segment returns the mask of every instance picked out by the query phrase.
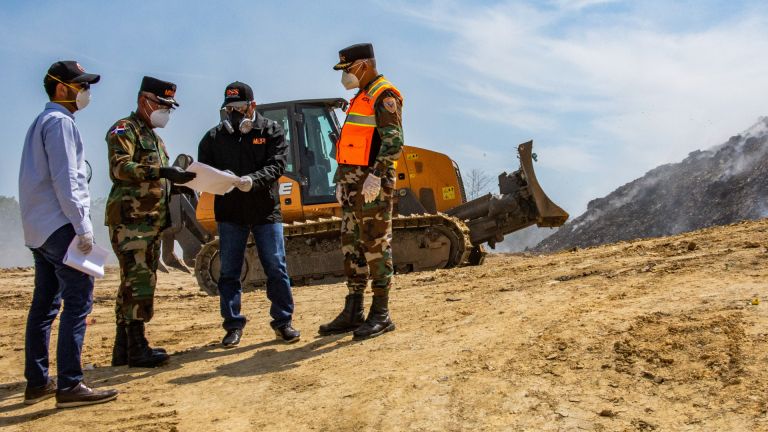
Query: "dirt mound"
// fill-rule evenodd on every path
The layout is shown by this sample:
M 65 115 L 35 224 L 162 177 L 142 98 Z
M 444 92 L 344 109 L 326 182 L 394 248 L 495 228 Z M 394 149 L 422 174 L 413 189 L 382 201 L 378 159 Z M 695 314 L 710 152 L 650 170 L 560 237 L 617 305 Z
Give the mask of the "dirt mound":
M 671 237 L 627 242 L 539 256 L 532 254 L 494 254 L 481 266 L 396 276 L 391 309 L 398 330 L 372 340 L 356 342 L 348 335 L 317 337 L 317 326 L 337 315 L 347 289 L 341 283 L 297 288 L 295 324 L 304 334 L 296 346 L 277 343 L 268 324 L 269 304 L 262 291 L 244 294 L 244 311 L 250 319 L 240 346 L 227 350 L 219 347 L 222 331 L 218 299 L 200 293 L 192 276 L 185 273 L 160 274 L 155 318 L 148 326 L 148 339 L 172 353 L 169 365 L 151 371 L 109 366 L 114 330 L 114 296 L 119 276 L 113 270 L 98 282 L 83 356 L 87 380 L 96 387 L 115 387 L 121 391 L 118 401 L 99 407 L 56 411 L 51 400 L 32 406 L 23 406 L 23 328 L 30 296 L 33 272 L 0 273 L 0 428 L 23 431 L 55 430 L 144 431 L 282 431 L 286 430 L 345 431 L 411 430 L 419 431 L 524 430 L 665 431 L 669 430 L 768 431 L 768 368 L 768 291 L 768 219 L 703 230 Z
M 762 118 L 757 124 L 745 132 L 712 149 L 692 152 L 683 162 L 660 166 L 650 171 L 646 175 L 619 188 L 607 196 L 590 202 L 585 213 L 569 222 L 535 247 L 535 251 L 552 251 L 576 247 L 585 247 L 631 239 L 667 236 L 711 226 L 729 224 L 737 221 L 758 219 L 768 215 L 768 118 Z

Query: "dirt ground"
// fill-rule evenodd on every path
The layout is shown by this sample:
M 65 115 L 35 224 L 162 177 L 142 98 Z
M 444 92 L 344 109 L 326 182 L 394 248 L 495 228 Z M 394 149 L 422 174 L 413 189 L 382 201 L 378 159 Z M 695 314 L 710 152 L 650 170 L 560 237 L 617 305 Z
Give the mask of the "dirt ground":
M 122 392 L 115 403 L 69 410 L 56 410 L 52 399 L 30 407 L 23 406 L 23 329 L 34 275 L 30 269 L 4 270 L 0 280 L 0 429 L 26 431 L 257 431 L 266 430 L 359 431 L 400 430 L 433 431 L 538 431 L 561 430 L 631 431 L 768 431 L 768 219 L 666 238 L 630 242 L 548 255 L 494 255 L 482 266 L 397 276 L 391 304 L 397 331 L 369 341 L 353 342 L 350 335 L 317 337 L 317 325 L 334 317 L 343 301 L 345 286 L 338 284 L 296 288 L 295 326 L 304 332 L 302 341 L 292 346 L 276 342 L 268 326 L 268 303 L 262 291 L 244 295 L 244 309 L 250 320 L 240 347 L 226 351 L 217 345 L 222 336 L 217 299 L 199 292 L 192 276 L 178 272 L 160 275 L 155 318 L 148 326 L 149 340 L 173 353 L 169 365 L 153 370 L 108 367 L 113 336 L 113 308 L 117 279 L 114 270 L 97 283 L 94 309 L 83 354 L 88 382 L 95 387 L 114 387 Z

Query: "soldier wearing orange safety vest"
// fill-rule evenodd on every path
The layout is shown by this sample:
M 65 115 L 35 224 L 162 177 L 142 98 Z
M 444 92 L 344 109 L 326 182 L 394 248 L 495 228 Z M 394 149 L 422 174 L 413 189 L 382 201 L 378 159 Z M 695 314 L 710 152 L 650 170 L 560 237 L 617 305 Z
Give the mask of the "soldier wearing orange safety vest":
M 340 137 L 336 145 L 336 159 L 339 164 L 335 177 L 337 199 L 342 206 L 341 241 L 348 292 L 343 311 L 332 321 L 320 326 L 319 333 L 325 335 L 354 331 L 354 339 L 363 339 L 377 336 L 395 329 L 388 310 L 388 297 L 394 272 L 391 247 L 392 229 L 393 193 L 395 186 L 395 162 L 400 156 L 403 144 L 402 117 L 402 96 L 399 90 L 377 71 L 372 44 L 367 43 L 353 45 L 339 51 L 339 63 L 334 66 L 334 70 L 342 70 L 342 84 L 347 90 L 360 89 L 351 101 Z M 372 281 L 373 299 L 367 319 L 364 314 L 363 297 L 369 276 Z

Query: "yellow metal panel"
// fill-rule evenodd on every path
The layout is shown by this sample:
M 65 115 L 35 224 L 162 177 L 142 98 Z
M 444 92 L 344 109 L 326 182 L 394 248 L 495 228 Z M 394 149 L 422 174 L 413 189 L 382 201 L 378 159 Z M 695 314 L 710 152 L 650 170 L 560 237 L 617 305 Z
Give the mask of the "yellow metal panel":
M 196 218 L 200 223 L 210 234 L 217 234 L 217 228 L 214 213 L 214 195 L 207 193 L 203 193 L 199 198 L 196 210 Z
M 405 162 L 407 166 L 409 185 L 415 196 L 421 198 L 423 189 L 431 190 L 435 200 L 437 211 L 445 211 L 463 203 L 459 187 L 459 180 L 452 160 L 445 154 L 417 147 L 405 146 L 403 151 Z M 398 182 L 398 188 L 402 187 Z
M 287 223 L 304 220 L 305 216 L 301 200 L 300 187 L 298 182 L 286 176 L 282 176 L 279 180 L 279 186 L 278 190 L 282 213 L 284 222 Z
M 454 200 L 456 197 L 455 192 L 455 188 L 452 186 L 447 186 L 442 188 L 442 191 L 443 199 L 447 201 L 448 200 Z

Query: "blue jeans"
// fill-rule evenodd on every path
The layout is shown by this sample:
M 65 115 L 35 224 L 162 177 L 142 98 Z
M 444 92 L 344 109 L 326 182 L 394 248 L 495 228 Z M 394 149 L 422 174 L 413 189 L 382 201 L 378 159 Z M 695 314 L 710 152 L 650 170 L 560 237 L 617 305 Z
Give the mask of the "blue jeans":
M 32 249 L 35 266 L 34 291 L 27 321 L 25 341 L 25 377 L 30 387 L 38 387 L 46 385 L 49 379 L 49 344 L 52 324 L 59 312 L 63 300 L 64 308 L 60 318 L 57 351 L 57 384 L 59 389 L 69 388 L 82 381 L 81 355 L 86 329 L 86 318 L 92 309 L 94 281 L 91 276 L 64 265 L 62 261 L 69 245 L 76 234 L 71 224 L 67 224 L 55 231 L 41 247 Z
M 271 303 L 270 314 L 272 318 L 271 326 L 276 329 L 291 323 L 294 305 L 289 277 L 287 272 L 282 223 L 255 225 L 243 225 L 221 221 L 218 226 L 220 249 L 221 270 L 218 285 L 221 314 L 224 320 L 223 327 L 227 330 L 244 328 L 247 320 L 241 313 L 241 300 L 242 288 L 240 279 L 249 232 L 253 234 L 259 258 L 267 278 L 266 289 L 267 296 Z

